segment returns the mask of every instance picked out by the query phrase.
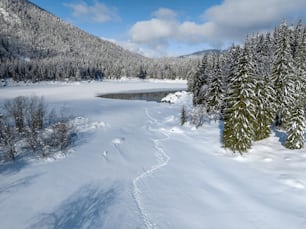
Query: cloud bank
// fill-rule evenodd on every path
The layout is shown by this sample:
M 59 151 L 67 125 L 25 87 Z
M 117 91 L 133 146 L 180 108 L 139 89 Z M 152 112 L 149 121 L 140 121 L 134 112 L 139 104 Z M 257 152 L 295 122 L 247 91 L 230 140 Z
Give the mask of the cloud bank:
M 213 6 L 205 11 L 200 16 L 202 21 L 198 22 L 194 21 L 180 21 L 176 12 L 170 9 L 165 8 L 161 8 L 154 12 L 152 18 L 148 20 L 136 22 L 129 31 L 131 41 L 138 44 L 147 45 L 153 48 L 164 49 L 172 41 L 181 42 L 189 45 L 204 43 L 208 44 L 212 47 L 216 47 L 221 48 L 224 44 L 242 41 L 248 33 L 263 32 L 270 31 L 284 19 L 296 19 L 301 17 L 306 14 L 306 1 L 304 0 L 238 0 L 225 0 L 219 5 Z

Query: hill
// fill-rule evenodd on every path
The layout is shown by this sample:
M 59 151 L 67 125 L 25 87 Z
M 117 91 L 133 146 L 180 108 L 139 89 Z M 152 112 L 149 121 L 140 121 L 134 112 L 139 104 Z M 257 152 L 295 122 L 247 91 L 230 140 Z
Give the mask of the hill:
M 26 0 L 0 0 L 0 49 L 1 69 L 2 77 L 12 77 L 21 80 L 19 77 L 23 77 L 34 80 L 46 79 L 60 79 L 64 77 L 82 77 L 105 76 L 114 77 L 124 75 L 135 75 L 142 63 L 146 58 L 137 54 L 130 52 L 115 44 L 87 33 L 66 22 Z M 20 74 L 20 72 L 26 72 L 29 74 Z M 11 71 L 15 68 L 19 69 L 16 71 Z M 37 72 L 44 73 L 42 75 Z M 32 77 L 40 77 L 37 79 Z
M 206 49 L 208 50 L 203 50 L 191 53 L 192 54 L 188 54 L 180 56 L 179 56 L 180 58 L 195 57 L 202 57 L 207 54 L 218 54 L 222 52 L 221 50 L 215 49 Z

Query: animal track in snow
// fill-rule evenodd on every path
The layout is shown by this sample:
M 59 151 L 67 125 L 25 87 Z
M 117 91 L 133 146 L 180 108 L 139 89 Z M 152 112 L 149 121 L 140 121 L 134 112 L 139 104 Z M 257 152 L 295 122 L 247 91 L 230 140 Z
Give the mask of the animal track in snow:
M 125 157 L 126 156 L 122 150 L 120 146 L 125 140 L 125 138 L 123 137 L 119 137 L 121 138 L 114 138 L 112 141 L 113 146 L 119 153 L 122 157 Z
M 298 180 L 289 179 L 285 179 L 284 181 L 283 179 L 283 183 L 291 187 L 299 189 L 304 189 L 305 187 L 303 183 Z
M 282 183 L 288 186 L 299 189 L 304 189 L 305 187 L 304 183 L 296 179 L 292 178 L 290 178 L 290 176 L 286 174 L 281 174 L 280 177 Z
M 126 139 L 123 137 L 119 138 L 116 138 L 112 140 L 112 143 L 115 144 L 120 144 Z
M 266 162 L 270 162 L 274 160 L 271 158 L 264 158 L 263 161 Z

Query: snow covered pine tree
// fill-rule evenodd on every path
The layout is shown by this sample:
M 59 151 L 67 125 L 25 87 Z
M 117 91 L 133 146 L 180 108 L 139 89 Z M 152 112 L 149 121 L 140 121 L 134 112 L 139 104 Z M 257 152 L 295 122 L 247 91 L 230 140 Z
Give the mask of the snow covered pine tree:
M 228 96 L 226 100 L 227 106 L 225 109 L 224 120 L 224 129 L 223 138 L 224 146 L 232 150 L 232 151 L 242 153 L 246 151 L 251 148 L 252 141 L 254 138 L 254 127 L 256 123 L 256 119 L 255 115 L 256 111 L 255 98 L 255 82 L 254 67 L 251 60 L 249 48 L 246 42 L 241 55 L 239 58 L 237 67 L 234 73 L 229 86 L 229 92 Z

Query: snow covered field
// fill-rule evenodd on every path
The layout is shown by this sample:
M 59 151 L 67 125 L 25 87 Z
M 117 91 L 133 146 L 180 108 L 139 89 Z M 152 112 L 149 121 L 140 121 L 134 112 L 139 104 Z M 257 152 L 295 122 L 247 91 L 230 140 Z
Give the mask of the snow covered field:
M 220 140 L 221 123 L 209 123 L 198 129 L 188 125 L 181 127 L 179 124 L 182 105 L 190 106 L 190 96 L 186 95 L 173 104 L 138 101 L 114 100 L 98 98 L 94 95 L 110 92 L 164 88 L 186 89 L 186 82 L 180 81 L 169 82 L 153 81 L 123 80 L 125 81 L 108 81 L 96 83 L 46 84 L 0 88 L 0 101 L 20 95 L 42 95 L 50 106 L 62 107 L 79 118 L 75 119 L 82 137 L 67 157 L 54 160 L 21 160 L 12 164 L 0 164 L 0 229 L 89 228 L 178 228 L 240 229 L 252 228 L 299 229 L 306 228 L 306 150 L 289 151 L 280 144 L 282 133 L 274 132 L 270 138 L 256 143 L 248 154 L 243 156 L 235 155 L 223 149 Z

